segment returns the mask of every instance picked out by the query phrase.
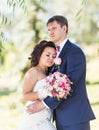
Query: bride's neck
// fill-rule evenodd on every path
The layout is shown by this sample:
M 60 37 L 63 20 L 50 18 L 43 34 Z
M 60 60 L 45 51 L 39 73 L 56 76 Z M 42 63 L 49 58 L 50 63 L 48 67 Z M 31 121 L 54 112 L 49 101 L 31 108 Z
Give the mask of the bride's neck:
M 43 73 L 46 74 L 46 72 L 47 68 L 42 66 L 39 64 L 38 66 L 37 64 L 37 69 Z

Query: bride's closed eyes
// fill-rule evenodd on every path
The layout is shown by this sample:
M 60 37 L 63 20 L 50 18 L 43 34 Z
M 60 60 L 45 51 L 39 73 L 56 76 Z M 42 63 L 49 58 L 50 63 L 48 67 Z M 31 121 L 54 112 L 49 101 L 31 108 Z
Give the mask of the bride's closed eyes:
M 45 55 L 48 57 L 50 57 L 54 59 L 55 57 L 56 59 L 56 55 L 48 54 Z
M 54 59 L 56 58 L 56 50 L 54 48 L 48 47 L 46 48 L 45 48 L 42 54 L 44 56 L 43 59 L 44 57 Z

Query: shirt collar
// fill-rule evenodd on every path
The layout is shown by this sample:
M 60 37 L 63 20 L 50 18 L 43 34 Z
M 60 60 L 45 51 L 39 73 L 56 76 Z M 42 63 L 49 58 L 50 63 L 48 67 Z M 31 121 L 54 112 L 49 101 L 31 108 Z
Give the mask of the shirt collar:
M 61 51 L 63 48 L 63 47 L 67 41 L 68 39 L 67 38 L 64 40 L 59 44 L 60 48 L 60 53 Z

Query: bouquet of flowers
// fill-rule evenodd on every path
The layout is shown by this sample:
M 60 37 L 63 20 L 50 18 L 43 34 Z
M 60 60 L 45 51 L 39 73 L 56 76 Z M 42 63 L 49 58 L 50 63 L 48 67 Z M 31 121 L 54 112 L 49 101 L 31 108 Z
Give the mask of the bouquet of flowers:
M 47 89 L 50 94 L 51 97 L 57 97 L 58 99 L 63 98 L 65 98 L 65 100 L 70 93 L 71 87 L 70 88 L 71 82 L 67 75 L 65 74 L 63 74 L 58 71 L 56 72 L 55 72 L 47 77 L 46 80 L 46 85 Z
M 57 65 L 57 71 L 52 74 L 50 74 L 50 75 L 46 77 L 46 82 L 45 87 L 42 91 L 42 89 L 38 91 L 39 100 L 40 99 L 42 100 L 48 96 L 55 97 L 57 97 L 57 99 L 64 98 L 66 99 L 69 94 L 70 96 L 71 86 L 70 86 L 72 83 L 69 78 L 66 74 L 61 74 L 63 73 L 59 72 L 61 62 L 61 58 L 55 58 L 55 62 L 54 60 L 56 67 Z

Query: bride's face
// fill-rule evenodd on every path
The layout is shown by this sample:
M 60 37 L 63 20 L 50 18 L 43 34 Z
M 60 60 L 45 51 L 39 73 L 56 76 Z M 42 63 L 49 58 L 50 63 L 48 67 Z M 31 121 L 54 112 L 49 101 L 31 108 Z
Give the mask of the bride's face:
M 56 56 L 56 50 L 54 48 L 50 47 L 46 47 L 43 52 L 40 58 L 39 63 L 44 66 L 46 67 L 50 67 L 54 64 L 54 60 Z

